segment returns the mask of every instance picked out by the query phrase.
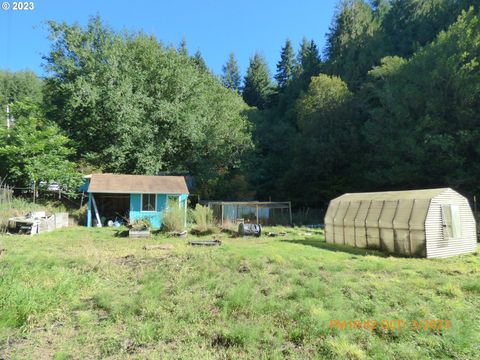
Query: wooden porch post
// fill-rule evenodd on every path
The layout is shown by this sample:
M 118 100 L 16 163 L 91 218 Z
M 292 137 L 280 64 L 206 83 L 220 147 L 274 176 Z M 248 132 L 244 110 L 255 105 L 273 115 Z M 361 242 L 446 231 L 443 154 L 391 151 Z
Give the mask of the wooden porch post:
M 95 199 L 92 193 L 92 201 L 96 217 L 97 221 L 97 227 L 102 227 L 102 225 L 98 210 Z
M 184 228 L 188 227 L 187 226 L 187 209 L 188 195 L 187 197 L 184 201 Z
M 290 223 L 291 227 L 293 225 L 292 212 L 291 205 L 291 201 L 288 202 L 289 208 L 289 213 Z
M 223 228 L 224 222 L 224 205 L 222 201 L 221 206 L 221 225 Z
M 92 215 L 91 211 L 92 207 L 92 200 L 91 193 L 89 193 L 88 196 L 87 214 L 87 227 L 92 227 Z

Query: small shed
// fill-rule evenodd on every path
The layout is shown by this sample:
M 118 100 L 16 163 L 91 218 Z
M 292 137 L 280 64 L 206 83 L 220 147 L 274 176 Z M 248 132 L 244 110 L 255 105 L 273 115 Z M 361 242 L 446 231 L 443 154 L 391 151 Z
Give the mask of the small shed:
M 477 246 L 476 223 L 471 209 L 467 199 L 455 191 L 449 188 L 367 193 L 348 193 L 332 200 L 329 205 L 325 218 L 325 234 L 327 242 L 362 248 L 371 248 L 406 256 L 425 257 L 429 258 L 446 257 L 476 251 Z
M 92 174 L 87 180 L 88 203 L 87 226 L 90 227 L 94 224 L 101 224 L 103 219 L 107 221 L 124 218 L 128 218 L 131 220 L 149 218 L 153 228 L 160 228 L 162 224 L 163 213 L 171 201 L 177 203 L 180 208 L 187 209 L 188 190 L 184 176 L 155 176 L 112 174 Z

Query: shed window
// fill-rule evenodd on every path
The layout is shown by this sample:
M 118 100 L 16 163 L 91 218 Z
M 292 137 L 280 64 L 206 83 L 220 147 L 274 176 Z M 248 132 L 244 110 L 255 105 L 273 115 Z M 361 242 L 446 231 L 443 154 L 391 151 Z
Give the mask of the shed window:
M 142 211 L 156 211 L 156 195 L 154 194 L 142 194 Z
M 455 239 L 461 237 L 461 228 L 460 211 L 458 205 L 442 205 L 442 215 L 444 232 L 446 237 Z

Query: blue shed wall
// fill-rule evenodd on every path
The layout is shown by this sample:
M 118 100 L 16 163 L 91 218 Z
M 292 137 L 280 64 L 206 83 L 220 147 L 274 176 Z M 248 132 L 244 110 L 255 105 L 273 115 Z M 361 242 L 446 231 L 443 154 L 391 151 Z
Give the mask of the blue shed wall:
M 163 213 L 167 206 L 167 194 L 157 194 L 156 197 L 157 211 L 150 211 L 146 212 L 141 210 L 141 200 L 142 194 L 130 194 L 130 219 L 132 220 L 144 218 L 148 218 L 151 222 L 153 228 L 160 228 L 163 222 Z M 175 195 L 180 197 L 180 205 L 186 209 L 186 199 L 188 199 L 188 194 L 182 194 L 180 195 Z

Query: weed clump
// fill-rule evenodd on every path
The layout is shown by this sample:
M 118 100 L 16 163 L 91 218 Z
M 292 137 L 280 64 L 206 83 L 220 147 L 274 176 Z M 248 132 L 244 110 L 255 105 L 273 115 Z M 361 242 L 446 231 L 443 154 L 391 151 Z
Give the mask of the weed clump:
M 183 230 L 185 226 L 185 210 L 181 207 L 180 207 L 178 201 L 172 200 L 168 202 L 166 211 L 164 212 L 163 219 L 163 227 L 165 231 L 173 232 L 178 230 L 178 232 Z
M 219 232 L 219 229 L 214 226 L 213 221 L 213 213 L 212 209 L 208 208 L 208 207 L 197 204 L 195 209 L 191 210 L 191 216 L 194 222 L 191 232 L 193 234 L 202 235 L 206 235 Z

